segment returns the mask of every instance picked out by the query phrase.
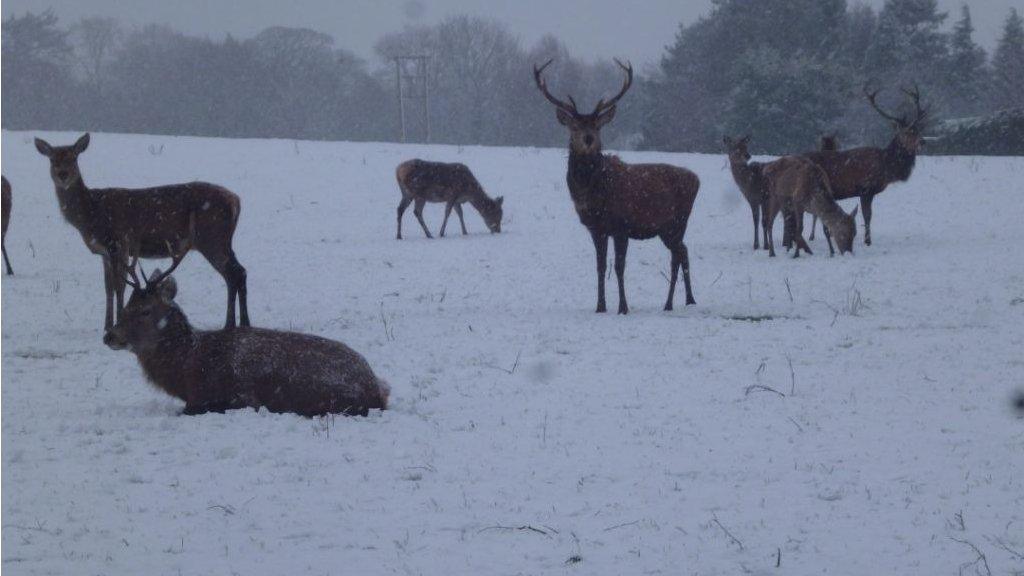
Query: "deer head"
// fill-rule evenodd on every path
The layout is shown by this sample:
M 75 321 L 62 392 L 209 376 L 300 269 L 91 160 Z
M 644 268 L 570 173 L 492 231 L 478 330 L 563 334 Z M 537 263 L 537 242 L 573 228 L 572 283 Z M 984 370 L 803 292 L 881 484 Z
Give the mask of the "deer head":
M 481 216 L 483 217 L 488 228 L 493 235 L 501 232 L 501 225 L 503 217 L 503 197 L 499 196 L 492 201 L 488 202 L 481 207 L 480 212 Z
M 860 207 L 855 207 L 853 211 L 847 215 L 844 214 L 839 223 L 834 223 L 829 228 L 829 232 L 835 241 L 840 254 L 844 254 L 848 252 L 853 254 L 853 246 L 856 235 L 856 216 Z
M 748 147 L 751 136 L 747 135 L 737 140 L 727 136 L 723 137 L 723 142 L 725 146 L 731 163 L 736 164 L 746 164 L 751 158 Z
M 191 243 L 191 238 L 184 241 L 173 257 L 171 266 L 164 273 L 157 269 L 148 278 L 138 265 L 138 255 L 128 262 L 128 253 L 131 249 L 126 241 L 121 253 L 122 269 L 126 276 L 124 281 L 134 289 L 115 326 L 104 335 L 103 342 L 112 349 L 119 350 L 128 348 L 138 353 L 144 353 L 156 348 L 161 336 L 169 327 L 180 328 L 185 319 L 184 315 L 174 302 L 177 292 L 176 281 L 171 275 L 188 253 Z M 192 220 L 192 234 L 194 235 L 194 214 Z
M 81 181 L 81 176 L 78 164 L 78 156 L 87 149 L 90 141 L 90 134 L 85 132 L 73 145 L 55 147 L 40 138 L 35 138 L 35 146 L 40 153 L 50 159 L 51 169 L 51 176 L 56 186 L 61 189 L 66 189 Z
M 631 65 L 625 64 L 616 59 L 616 64 L 627 74 L 624 83 L 619 93 L 608 101 L 599 100 L 593 111 L 588 114 L 580 113 L 573 98 L 568 95 L 568 102 L 560 100 L 551 94 L 542 75 L 544 70 L 554 61 L 550 60 L 540 67 L 534 66 L 534 76 L 537 86 L 548 101 L 556 107 L 556 119 L 570 130 L 570 150 L 578 154 L 599 154 L 602 148 L 600 132 L 601 128 L 610 122 L 615 116 L 617 103 L 630 88 L 633 80 L 633 70 Z
M 902 148 L 912 153 L 916 153 L 920 148 L 922 141 L 922 134 L 926 124 L 929 110 L 921 105 L 921 96 L 919 88 L 915 86 L 912 90 L 900 89 L 904 94 L 911 99 L 915 109 L 911 119 L 906 115 L 896 116 L 886 112 L 877 104 L 876 100 L 879 90 L 871 92 L 865 86 L 864 93 L 873 109 L 892 124 L 896 132 L 896 138 Z

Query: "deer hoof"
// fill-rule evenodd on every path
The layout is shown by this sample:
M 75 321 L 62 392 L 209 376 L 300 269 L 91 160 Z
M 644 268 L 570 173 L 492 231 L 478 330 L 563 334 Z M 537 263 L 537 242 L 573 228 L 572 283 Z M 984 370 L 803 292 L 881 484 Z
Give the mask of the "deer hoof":
M 628 315 L 629 312 L 628 307 L 622 306 L 620 306 L 618 312 L 619 315 Z
M 666 311 L 673 311 L 673 305 L 668 303 L 667 303 L 664 308 L 663 310 Z
M 696 303 L 694 299 L 688 295 L 686 304 L 687 306 L 696 305 Z

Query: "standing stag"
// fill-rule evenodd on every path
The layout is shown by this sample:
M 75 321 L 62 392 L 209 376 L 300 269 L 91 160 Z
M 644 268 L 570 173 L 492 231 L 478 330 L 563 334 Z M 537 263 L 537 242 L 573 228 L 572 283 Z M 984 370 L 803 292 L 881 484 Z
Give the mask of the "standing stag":
M 171 268 L 164 272 L 156 271 L 147 279 L 136 274 L 137 256 L 130 264 L 123 260 L 117 268 L 129 276 L 124 280 L 133 287 L 132 295 L 116 325 L 105 334 L 104 343 L 114 350 L 130 349 L 136 356 L 148 380 L 170 395 L 185 401 L 184 414 L 193 415 L 249 407 L 309 416 L 332 414 L 366 415 L 370 409 L 386 409 L 389 392 L 387 384 L 377 378 L 364 358 L 342 343 L 310 335 L 245 327 L 212 331 L 195 331 L 175 301 L 177 286 L 171 274 L 190 248 L 178 246 Z M 118 257 L 125 258 L 127 250 L 121 250 Z
M 415 159 L 400 163 L 396 170 L 396 176 L 402 196 L 397 212 L 397 239 L 402 239 L 401 227 L 404 213 L 410 204 L 415 201 L 414 213 L 428 239 L 433 238 L 423 219 L 423 207 L 428 202 L 446 203 L 445 216 L 439 235 L 443 238 L 450 214 L 454 208 L 459 218 L 463 235 L 467 235 L 463 214 L 462 204 L 468 202 L 478 211 L 492 233 L 500 233 L 503 214 L 503 197 L 490 198 L 466 165 L 459 163 L 441 163 Z
M 187 238 L 193 248 L 201 253 L 226 281 L 228 290 L 228 306 L 225 327 L 235 326 L 235 300 L 239 304 L 241 326 L 248 326 L 246 271 L 237 259 L 231 245 L 239 216 L 240 202 L 238 196 L 223 187 L 203 182 L 169 185 L 143 189 L 106 188 L 92 189 L 84 183 L 78 164 L 78 156 L 87 149 L 90 138 L 87 132 L 71 146 L 52 146 L 40 138 L 35 139 L 36 149 L 50 160 L 51 174 L 62 214 L 80 233 L 88 249 L 102 258 L 106 293 L 105 329 L 109 330 L 114 324 L 113 299 L 116 295 L 117 314 L 122 312 L 125 283 L 118 252 L 120 246 L 129 246 L 142 258 L 164 258 L 172 256 L 172 246 Z
M 742 194 L 750 206 L 752 214 L 754 233 L 753 250 L 760 250 L 759 237 L 759 221 L 761 225 L 761 232 L 764 238 L 764 249 L 768 249 L 768 230 L 767 189 L 763 174 L 763 164 L 758 162 L 750 162 L 751 156 L 748 150 L 750 135 L 735 140 L 727 135 L 723 139 L 729 158 L 731 171 L 734 179 Z
M 0 212 L 0 217 L 2 217 L 2 231 L 0 231 L 0 249 L 2 253 L 6 270 L 6 274 L 10 276 L 14 274 L 6 251 L 5 241 L 6 235 L 10 221 L 12 206 L 12 190 L 9 182 L 6 177 L 0 176 L 0 191 L 2 191 L 2 212 Z
M 912 100 L 915 110 L 911 119 L 906 116 L 895 116 L 884 111 L 876 102 L 878 91 L 870 92 L 865 88 L 864 92 L 871 106 L 884 118 L 892 123 L 895 134 L 886 148 L 864 147 L 838 151 L 823 151 L 814 152 L 804 155 L 824 169 L 832 188 L 836 200 L 859 197 L 865 225 L 865 245 L 871 245 L 870 229 L 873 199 L 892 183 L 908 181 L 916 164 L 916 156 L 922 143 L 922 135 L 929 110 L 922 107 L 920 90 L 916 88 L 902 91 Z
M 643 240 L 658 236 L 671 252 L 670 283 L 665 310 L 672 310 L 674 293 L 680 266 L 683 274 L 687 305 L 695 304 L 691 288 L 688 252 L 683 240 L 688 222 L 699 188 L 699 179 L 694 173 L 683 168 L 662 164 L 627 164 L 615 156 L 603 155 L 600 130 L 615 117 L 617 103 L 630 88 L 633 80 L 633 68 L 615 60 L 626 75 L 621 91 L 609 101 L 600 100 L 590 114 L 580 113 L 572 97 L 565 102 L 554 97 L 549 91 L 542 75 L 552 60 L 540 67 L 534 66 L 534 78 L 538 88 L 549 102 L 555 106 L 557 120 L 569 129 L 570 137 L 567 179 L 570 194 L 580 221 L 589 231 L 595 246 L 597 258 L 598 293 L 597 312 L 606 312 L 605 290 L 608 238 L 612 238 L 615 249 L 615 267 L 619 292 L 619 314 L 628 314 L 624 285 L 625 262 L 629 238 Z

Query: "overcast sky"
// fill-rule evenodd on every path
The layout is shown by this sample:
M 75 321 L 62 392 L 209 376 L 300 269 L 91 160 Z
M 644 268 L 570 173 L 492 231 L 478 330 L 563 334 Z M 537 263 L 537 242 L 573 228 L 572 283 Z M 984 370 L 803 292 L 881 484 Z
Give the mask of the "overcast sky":
M 709 10 L 712 0 L 290 0 L 3 0 L 3 17 L 28 11 L 40 12 L 51 6 L 62 20 L 76 20 L 84 16 L 99 15 L 115 16 L 128 25 L 163 23 L 185 32 L 219 38 L 227 32 L 242 38 L 251 36 L 267 26 L 278 25 L 313 28 L 331 34 L 339 46 L 369 57 L 375 42 L 384 33 L 401 29 L 406 23 L 431 23 L 452 14 L 465 13 L 489 17 L 505 22 L 528 45 L 544 34 L 551 33 L 561 38 L 576 55 L 585 58 L 619 56 L 641 63 L 656 63 L 664 46 L 671 43 L 680 22 L 691 22 Z M 977 29 L 976 40 L 990 51 L 1001 33 L 1001 25 L 1012 6 L 1022 7 L 1024 0 L 968 0 Z M 958 17 L 963 0 L 938 0 L 942 9 L 949 11 L 951 21 Z M 879 8 L 885 0 L 866 0 Z

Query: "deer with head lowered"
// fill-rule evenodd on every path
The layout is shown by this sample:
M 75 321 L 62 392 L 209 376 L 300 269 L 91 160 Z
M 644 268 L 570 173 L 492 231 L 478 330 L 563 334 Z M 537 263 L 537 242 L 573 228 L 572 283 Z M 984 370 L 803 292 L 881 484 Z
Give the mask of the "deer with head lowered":
M 865 88 L 864 92 L 869 103 L 876 112 L 891 123 L 895 132 L 890 142 L 885 148 L 865 147 L 836 151 L 816 151 L 804 155 L 823 168 L 829 181 L 836 200 L 859 197 L 865 226 L 865 245 L 871 245 L 871 232 L 872 204 L 874 197 L 886 189 L 891 183 L 908 181 L 916 164 L 916 157 L 923 141 L 923 134 L 929 110 L 921 105 L 921 93 L 916 87 L 912 90 L 902 90 L 914 106 L 913 116 L 903 115 L 897 116 L 884 111 L 876 101 L 878 91 L 870 92 Z
M 53 146 L 39 138 L 34 139 L 37 150 L 50 160 L 50 169 L 62 215 L 81 235 L 88 249 L 102 257 L 106 295 L 105 329 L 109 331 L 115 320 L 113 305 L 116 295 L 116 312 L 121 314 L 125 288 L 124 275 L 119 268 L 121 260 L 117 250 L 126 242 L 137 249 L 137 254 L 144 258 L 165 258 L 173 255 L 170 247 L 189 234 L 189 226 L 194 225 L 193 248 L 204 256 L 226 281 L 228 290 L 228 306 L 225 327 L 235 326 L 235 301 L 239 304 L 241 326 L 248 326 L 246 271 L 238 261 L 231 245 L 240 212 L 240 201 L 237 195 L 223 187 L 203 182 L 169 185 L 143 189 L 91 188 L 85 185 L 77 159 L 88 148 L 90 137 L 87 132 L 71 146 Z
M 828 152 L 834 152 L 839 150 L 839 145 L 838 134 L 834 132 L 821 135 L 819 142 L 819 151 Z M 812 242 L 815 238 L 815 233 L 817 226 L 818 219 L 816 215 L 812 215 L 812 223 L 809 238 Z M 787 244 L 787 250 L 789 247 Z
M 195 330 L 175 301 L 178 286 L 171 274 L 189 249 L 189 240 L 167 247 L 176 252 L 171 267 L 165 272 L 155 271 L 147 278 L 144 272 L 136 273 L 138 257 L 126 262 L 134 247 L 123 247 L 117 252 L 123 260 L 118 269 L 124 272 L 133 292 L 117 324 L 105 333 L 104 343 L 114 350 L 129 349 L 135 354 L 148 380 L 168 394 L 186 402 L 183 414 L 192 415 L 249 407 L 273 412 L 315 416 L 330 414 L 366 415 L 370 409 L 386 409 L 389 386 L 377 378 L 364 358 L 342 343 L 310 335 L 246 327 L 208 331 Z
M 444 237 L 449 216 L 454 208 L 458 216 L 463 236 L 468 234 L 464 221 L 462 204 L 467 202 L 475 208 L 483 218 L 489 230 L 493 233 L 500 233 L 503 214 L 503 197 L 490 198 L 465 164 L 432 162 L 416 159 L 400 163 L 396 170 L 396 177 L 402 196 L 397 212 L 397 239 L 402 239 L 401 227 L 403 215 L 410 204 L 415 202 L 414 213 L 427 238 L 433 238 L 423 219 L 423 208 L 427 202 L 445 203 L 445 217 L 438 236 Z
M 551 64 L 550 60 L 541 67 L 534 66 L 534 77 L 537 87 L 548 101 L 555 106 L 557 120 L 570 131 L 567 183 L 579 219 L 591 234 L 597 257 L 598 295 L 597 312 L 606 312 L 605 290 L 608 238 L 613 240 L 615 251 L 615 265 L 619 294 L 619 314 L 628 314 L 624 283 L 626 256 L 629 240 L 659 237 L 671 252 L 669 292 L 664 310 L 672 310 L 677 279 L 681 267 L 686 293 L 686 305 L 695 304 L 691 288 L 688 251 L 683 239 L 700 184 L 697 175 L 684 168 L 663 164 L 627 164 L 615 156 L 602 153 L 601 129 L 615 117 L 617 103 L 630 89 L 633 79 L 633 68 L 615 60 L 625 74 L 625 80 L 619 93 L 609 100 L 599 100 L 592 113 L 580 113 L 572 96 L 564 102 L 551 94 L 542 73 Z

